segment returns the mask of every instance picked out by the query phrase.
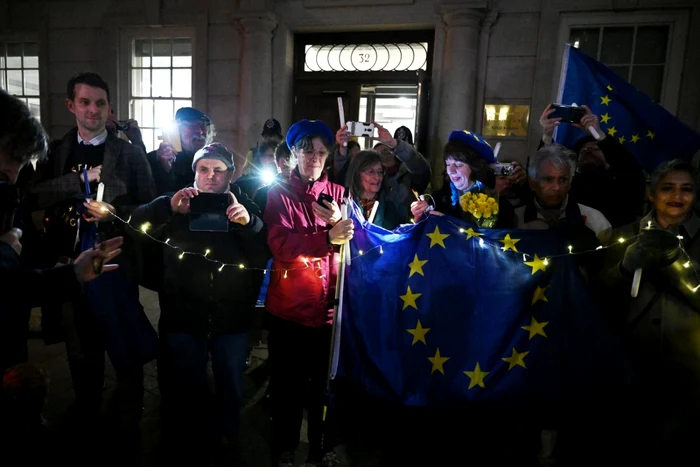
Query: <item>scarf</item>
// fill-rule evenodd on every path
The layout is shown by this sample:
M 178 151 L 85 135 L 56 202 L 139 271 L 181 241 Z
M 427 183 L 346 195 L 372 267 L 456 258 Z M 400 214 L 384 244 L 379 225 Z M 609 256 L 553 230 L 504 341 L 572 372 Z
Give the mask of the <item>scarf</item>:
M 568 201 L 568 196 L 566 197 L 560 208 L 549 209 L 542 207 L 536 198 L 534 200 L 534 204 L 538 214 L 541 215 L 550 228 L 556 224 L 562 216 L 565 213 Z

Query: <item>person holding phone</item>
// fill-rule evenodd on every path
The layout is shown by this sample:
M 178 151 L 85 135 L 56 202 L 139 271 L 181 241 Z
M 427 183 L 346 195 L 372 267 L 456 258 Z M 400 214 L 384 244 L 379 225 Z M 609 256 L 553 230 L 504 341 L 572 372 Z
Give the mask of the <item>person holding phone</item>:
M 341 220 L 340 206 L 343 195 L 343 186 L 330 182 L 324 168 L 334 136 L 329 127 L 321 121 L 302 120 L 291 126 L 285 139 L 292 153 L 291 162 L 293 169 L 289 180 L 270 188 L 264 217 L 268 230 L 268 241 L 273 257 L 270 282 L 265 302 L 270 333 L 268 339 L 273 428 L 272 454 L 274 466 L 289 467 L 294 466 L 294 453 L 299 444 L 303 407 L 308 406 L 309 463 L 330 466 L 340 465 L 334 452 L 324 446 L 323 399 L 328 367 L 332 320 L 340 246 L 353 237 L 353 220 Z
M 159 372 L 167 371 L 168 377 L 159 381 L 162 387 L 167 449 L 178 463 L 198 464 L 213 442 L 221 446 L 230 445 L 235 440 L 243 401 L 242 396 L 243 374 L 248 353 L 248 332 L 269 253 L 267 247 L 264 227 L 259 210 L 232 182 L 234 171 L 234 156 L 224 145 L 213 143 L 197 151 L 192 162 L 194 182 L 170 196 L 162 196 L 136 209 L 132 215 L 132 225 L 142 225 L 148 222 L 153 229 L 162 228 L 172 248 L 166 247 L 163 262 L 163 293 L 159 294 L 161 312 L 159 327 L 169 358 L 159 362 Z M 207 365 L 211 357 L 218 403 L 211 414 L 206 410 L 210 397 L 207 382 Z M 197 212 L 224 218 L 224 229 L 220 229 L 218 221 L 192 224 Z M 184 251 L 202 254 L 181 256 Z M 214 427 L 208 420 L 215 419 Z

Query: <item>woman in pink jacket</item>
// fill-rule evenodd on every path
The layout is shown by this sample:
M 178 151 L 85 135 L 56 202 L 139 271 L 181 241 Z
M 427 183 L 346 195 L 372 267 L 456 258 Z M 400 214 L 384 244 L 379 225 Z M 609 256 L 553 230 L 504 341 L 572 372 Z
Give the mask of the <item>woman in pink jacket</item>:
M 335 137 L 327 125 L 320 121 L 301 120 L 289 129 L 286 140 L 292 154 L 290 163 L 294 166 L 289 180 L 270 189 L 264 217 L 268 230 L 268 243 L 273 255 L 273 263 L 266 301 L 270 333 L 268 338 L 271 378 L 274 466 L 293 467 L 294 453 L 299 443 L 303 409 L 306 402 L 308 411 L 309 463 L 324 466 L 340 465 L 334 453 L 323 447 L 323 399 L 329 359 L 333 305 L 339 260 L 337 246 L 353 238 L 352 220 L 341 220 L 340 207 L 344 190 L 342 186 L 329 182 L 324 168 L 329 152 L 328 147 Z

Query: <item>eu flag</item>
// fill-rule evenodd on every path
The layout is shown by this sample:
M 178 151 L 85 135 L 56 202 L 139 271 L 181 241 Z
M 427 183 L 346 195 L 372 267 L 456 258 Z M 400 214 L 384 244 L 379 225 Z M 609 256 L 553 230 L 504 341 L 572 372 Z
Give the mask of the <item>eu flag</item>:
M 390 232 L 360 220 L 361 214 L 355 213 L 355 236 L 351 242 L 352 264 L 347 266 L 338 375 L 349 380 L 367 393 L 397 404 L 416 406 L 453 406 L 468 402 L 529 401 L 551 402 L 566 394 L 585 393 L 628 377 L 626 364 L 595 308 L 573 256 L 552 231 L 526 231 L 482 230 L 461 220 L 446 216 L 428 216 L 427 220 Z
M 639 165 L 650 174 L 662 162 L 677 158 L 690 160 L 700 148 L 700 135 L 692 130 L 670 113 L 607 67 L 567 43 L 563 60 L 558 99 L 558 103 L 586 105 L 600 118 L 601 128 L 607 135 L 616 139 L 629 152 L 634 155 Z M 576 141 L 584 135 L 582 131 L 565 123 L 557 128 L 555 142 L 572 148 Z

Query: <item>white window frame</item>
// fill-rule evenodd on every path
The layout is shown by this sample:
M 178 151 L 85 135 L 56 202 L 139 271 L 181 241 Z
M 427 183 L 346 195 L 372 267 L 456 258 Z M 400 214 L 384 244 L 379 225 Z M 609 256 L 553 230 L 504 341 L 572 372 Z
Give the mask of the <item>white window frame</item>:
M 563 13 L 560 18 L 557 47 L 558 52 L 555 64 L 555 96 L 559 85 L 559 76 L 561 68 L 564 45 L 569 42 L 571 29 L 582 28 L 626 26 L 654 26 L 669 25 L 669 39 L 667 44 L 666 61 L 661 93 L 660 104 L 671 113 L 676 115 L 678 107 L 687 39 L 689 11 L 679 10 L 661 12 L 652 11 L 612 12 L 590 13 Z
M 37 34 L 22 32 L 9 33 L 5 34 L 0 34 L 0 43 L 12 42 L 35 43 L 38 47 L 38 66 L 40 91 L 38 96 L 21 96 L 24 98 L 38 98 L 40 105 L 40 112 L 39 119 L 48 130 L 48 100 L 49 92 L 47 78 L 46 56 L 44 52 L 44 45 Z
M 143 39 L 152 39 L 189 38 L 192 42 L 192 91 L 191 95 L 192 107 L 198 108 L 199 103 L 196 98 L 197 80 L 197 69 L 199 65 L 197 55 L 196 28 L 178 27 L 176 28 L 136 28 L 122 29 L 120 45 L 119 88 L 118 104 L 114 110 L 118 118 L 123 119 L 129 118 L 132 83 L 131 69 L 132 57 L 132 45 L 134 40 Z

